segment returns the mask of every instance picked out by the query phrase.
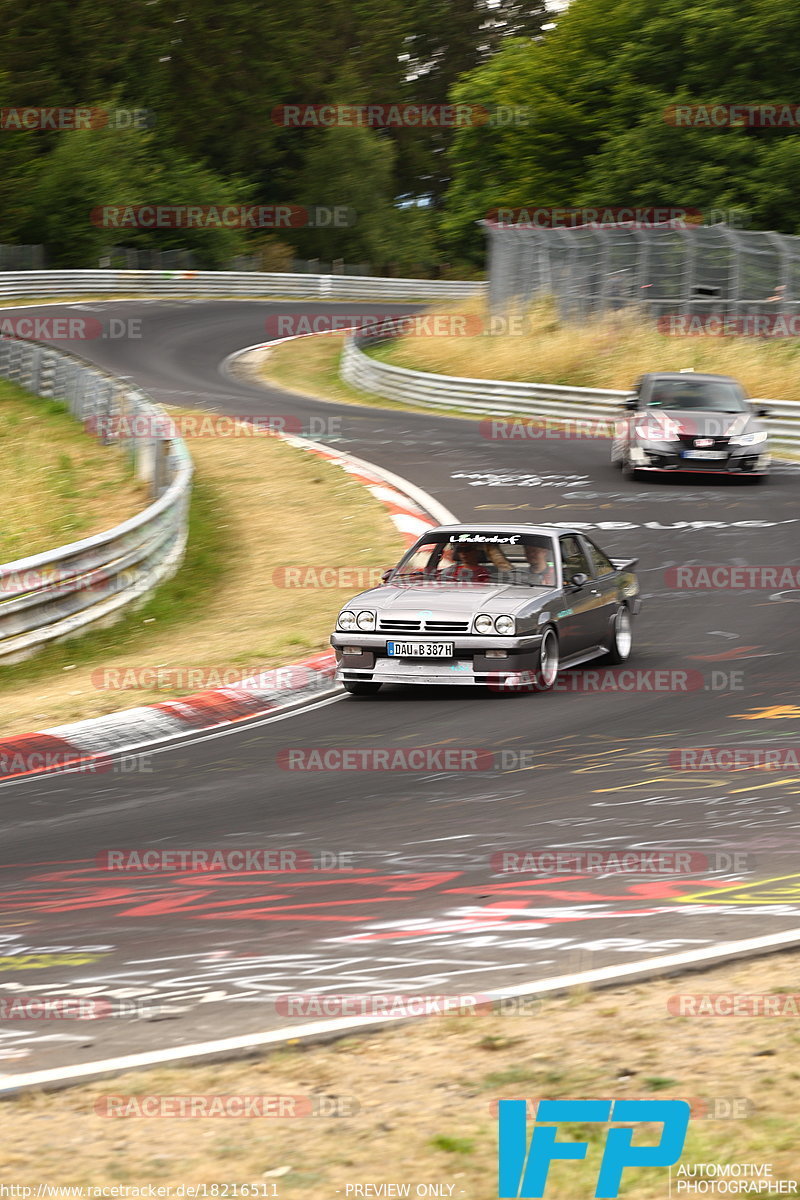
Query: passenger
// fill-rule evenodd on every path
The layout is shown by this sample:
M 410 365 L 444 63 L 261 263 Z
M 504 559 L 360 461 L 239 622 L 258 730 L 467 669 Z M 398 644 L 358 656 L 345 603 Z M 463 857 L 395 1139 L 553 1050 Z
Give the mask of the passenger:
M 513 567 L 511 563 L 499 546 L 492 544 L 486 544 L 485 548 L 486 556 L 489 560 L 490 568 L 495 568 L 496 577 L 498 581 L 507 580 L 513 578 Z

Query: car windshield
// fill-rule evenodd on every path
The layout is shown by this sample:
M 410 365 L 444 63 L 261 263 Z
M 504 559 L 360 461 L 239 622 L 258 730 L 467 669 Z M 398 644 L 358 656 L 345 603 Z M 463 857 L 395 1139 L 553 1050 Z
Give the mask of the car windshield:
M 554 544 L 552 540 L 540 535 L 477 531 L 437 532 L 427 537 L 403 558 L 390 577 L 390 583 L 404 585 L 493 586 L 548 587 L 556 584 Z
M 700 410 L 716 412 L 739 412 L 748 411 L 749 407 L 743 389 L 735 382 L 723 380 L 695 380 L 688 379 L 669 379 L 656 381 L 647 406 L 666 409 L 689 410 Z

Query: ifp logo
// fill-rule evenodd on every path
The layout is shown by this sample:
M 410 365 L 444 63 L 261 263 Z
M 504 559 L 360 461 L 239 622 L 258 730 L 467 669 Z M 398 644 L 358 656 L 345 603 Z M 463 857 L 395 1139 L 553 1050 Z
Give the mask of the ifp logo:
M 681 1100 L 541 1100 L 538 1105 L 530 1146 L 527 1141 L 526 1100 L 500 1100 L 498 1107 L 499 1131 L 499 1167 L 498 1194 L 501 1200 L 513 1200 L 543 1197 L 551 1161 L 559 1160 L 584 1160 L 589 1144 L 583 1141 L 557 1141 L 558 1124 L 570 1122 L 660 1123 L 663 1127 L 659 1142 L 655 1145 L 633 1146 L 633 1128 L 611 1128 L 607 1134 L 594 1195 L 598 1198 L 617 1198 L 625 1167 L 667 1167 L 677 1162 L 683 1149 L 691 1110 L 688 1102 Z

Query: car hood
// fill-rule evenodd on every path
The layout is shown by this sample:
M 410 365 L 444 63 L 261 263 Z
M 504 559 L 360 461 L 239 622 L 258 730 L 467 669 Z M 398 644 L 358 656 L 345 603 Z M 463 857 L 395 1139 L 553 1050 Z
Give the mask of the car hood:
M 537 601 L 545 602 L 557 590 L 551 587 L 529 587 L 483 584 L 450 586 L 443 584 L 396 586 L 390 584 L 363 592 L 343 606 L 347 608 L 373 608 L 383 615 L 419 615 L 420 611 L 445 617 L 461 614 L 470 615 L 480 612 L 511 615 Z
M 663 415 L 669 421 L 678 426 L 681 433 L 697 437 L 729 437 L 760 430 L 765 427 L 749 412 L 730 413 L 699 410 L 682 410 L 678 408 L 660 408 L 647 411 L 647 417 L 651 418 L 655 413 Z

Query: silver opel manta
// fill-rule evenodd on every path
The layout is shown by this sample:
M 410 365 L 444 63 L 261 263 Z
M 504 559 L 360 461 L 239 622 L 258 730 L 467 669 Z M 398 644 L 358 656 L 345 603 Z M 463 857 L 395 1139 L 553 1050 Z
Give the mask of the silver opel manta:
M 372 695 L 385 683 L 428 685 L 483 685 L 498 690 L 549 690 L 554 686 L 559 670 L 601 657 L 609 664 L 627 660 L 632 647 L 632 619 L 641 606 L 635 559 L 611 559 L 583 532 L 546 526 L 461 524 L 434 528 L 422 535 L 397 566 L 385 572 L 383 585 L 359 594 L 340 611 L 331 641 L 337 659 L 337 679 L 352 695 Z

